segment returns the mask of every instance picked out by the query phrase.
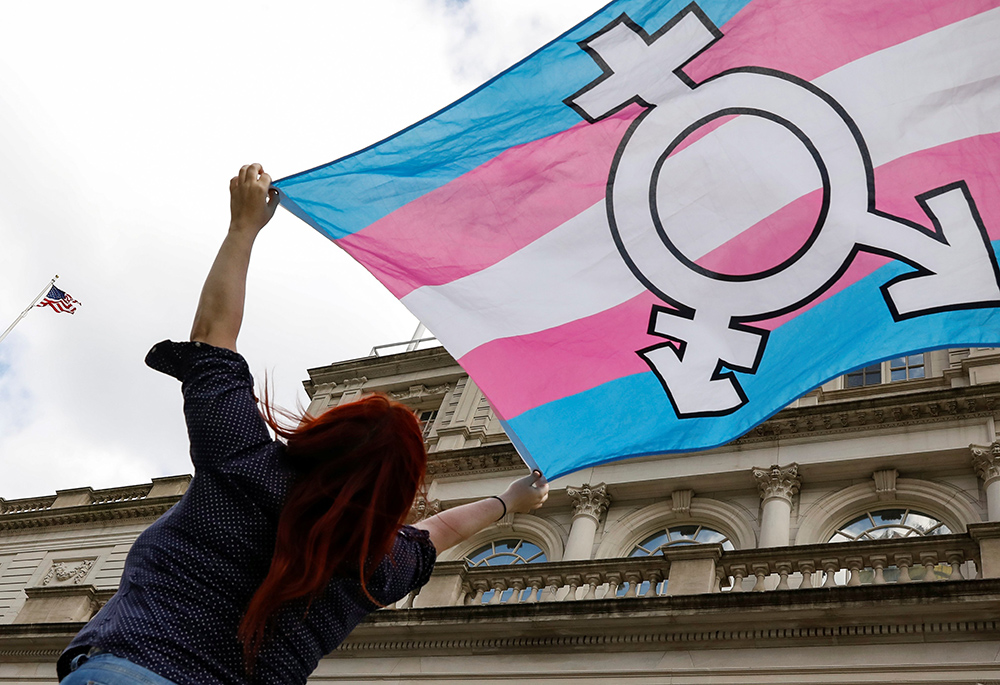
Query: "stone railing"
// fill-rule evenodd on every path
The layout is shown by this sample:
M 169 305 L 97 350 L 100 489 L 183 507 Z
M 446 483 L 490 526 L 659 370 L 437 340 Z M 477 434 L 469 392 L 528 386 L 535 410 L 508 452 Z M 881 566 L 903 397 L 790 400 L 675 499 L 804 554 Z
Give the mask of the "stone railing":
M 95 505 L 134 501 L 145 499 L 149 494 L 153 486 L 153 483 L 143 485 L 92 491 L 90 499 L 90 503 Z
M 430 582 L 418 593 L 399 602 L 397 608 L 601 600 L 622 600 L 662 596 L 754 591 L 790 591 L 918 582 L 943 582 L 1000 577 L 1000 523 L 971 524 L 969 533 L 888 540 L 726 551 L 719 545 L 696 545 L 663 549 L 663 556 L 609 559 L 470 568 L 462 561 L 438 563 Z
M 86 487 L 58 491 L 55 495 L 13 500 L 0 500 L 0 530 L 6 530 L 98 520 L 120 519 L 141 516 L 155 516 L 163 513 L 185 493 L 192 476 L 182 475 L 153 479 L 151 483 L 99 490 Z
M 50 495 L 46 496 L 6 501 L 0 497 L 0 515 L 46 511 L 52 507 L 56 499 L 56 495 Z
M 824 588 L 861 585 L 971 579 L 982 577 L 979 544 L 967 534 L 962 534 L 803 546 L 724 552 L 716 570 L 716 591 L 727 589 L 732 592 Z

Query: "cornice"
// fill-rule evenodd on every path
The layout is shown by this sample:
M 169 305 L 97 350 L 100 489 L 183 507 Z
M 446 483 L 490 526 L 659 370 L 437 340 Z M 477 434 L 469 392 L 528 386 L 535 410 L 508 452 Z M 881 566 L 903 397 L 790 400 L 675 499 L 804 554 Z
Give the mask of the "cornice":
M 104 503 L 10 514 L 0 515 L 0 531 L 12 531 L 63 525 L 135 519 L 158 518 L 180 500 L 180 495 L 132 501 Z
M 435 476 L 453 473 L 485 473 L 515 471 L 521 471 L 527 468 L 514 448 L 512 444 L 506 442 L 501 444 L 483 446 L 474 448 L 443 451 L 428 454 L 427 475 Z
M 949 388 L 840 401 L 828 400 L 817 405 L 784 409 L 774 416 L 731 443 L 735 445 L 804 437 L 827 436 L 870 430 L 886 430 L 962 419 L 994 417 L 1000 409 L 1000 383 L 960 388 Z
M 370 379 L 381 381 L 388 377 L 430 370 L 464 372 L 451 355 L 442 347 L 425 349 L 383 356 L 366 357 L 308 369 L 309 380 L 303 381 L 303 386 L 311 399 L 317 386 L 329 384 L 335 385 L 349 379 L 365 376 Z
M 556 636 L 460 638 L 439 640 L 418 638 L 406 640 L 353 642 L 343 643 L 333 654 L 357 655 L 367 653 L 381 654 L 406 652 L 424 655 L 435 652 L 468 654 L 475 650 L 505 651 L 550 650 L 616 648 L 630 645 L 653 650 L 670 643 L 684 643 L 685 648 L 732 648 L 734 644 L 760 643 L 770 639 L 784 643 L 797 640 L 806 641 L 810 644 L 854 641 L 870 645 L 874 637 L 888 642 L 907 641 L 925 641 L 932 637 L 940 640 L 965 635 L 984 640 L 1000 638 L 1000 620 L 951 622 L 921 622 L 906 624 L 871 624 L 827 626 L 820 628 L 784 628 L 728 630 L 655 632 L 641 634 L 607 633 L 602 632 L 572 636 Z

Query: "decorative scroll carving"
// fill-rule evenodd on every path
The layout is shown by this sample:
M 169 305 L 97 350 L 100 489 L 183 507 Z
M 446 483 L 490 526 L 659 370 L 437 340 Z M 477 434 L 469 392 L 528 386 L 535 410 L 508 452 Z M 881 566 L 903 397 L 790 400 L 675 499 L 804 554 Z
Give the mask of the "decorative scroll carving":
M 899 472 L 895 469 L 886 469 L 873 472 L 873 477 L 878 500 L 892 500 L 896 499 L 896 482 Z
M 76 562 L 68 562 L 62 561 L 54 562 L 42 581 L 42 585 L 48 585 L 53 582 L 67 584 L 79 584 L 87 575 L 95 563 L 93 559 Z
M 753 476 L 757 482 L 761 498 L 765 502 L 770 499 L 783 499 L 790 503 L 793 497 L 799 490 L 801 482 L 797 475 L 797 464 L 793 463 L 785 467 L 774 465 L 768 469 L 756 468 L 752 470 Z
M 973 467 L 975 471 L 983 480 L 987 486 L 1000 478 L 1000 441 L 997 441 L 988 446 L 970 445 Z
M 574 504 L 574 517 L 584 515 L 588 516 L 599 522 L 602 515 L 606 512 L 611 500 L 607 492 L 606 483 L 601 483 L 594 486 L 585 484 L 578 488 L 567 487 L 566 492 Z
M 686 490 L 675 490 L 672 494 L 672 512 L 679 516 L 686 517 L 690 517 L 691 503 L 693 495 L 693 490 L 688 489 Z

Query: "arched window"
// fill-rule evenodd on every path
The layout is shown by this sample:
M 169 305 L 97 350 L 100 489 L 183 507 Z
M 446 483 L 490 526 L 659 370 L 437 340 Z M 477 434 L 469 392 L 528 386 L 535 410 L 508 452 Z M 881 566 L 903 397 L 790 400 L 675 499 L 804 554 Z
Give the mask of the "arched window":
M 830 543 L 913 537 L 950 534 L 952 532 L 948 526 L 935 517 L 912 508 L 885 508 L 887 509 L 870 510 L 844 523 L 830 539 Z M 939 579 L 945 579 L 951 576 L 952 568 L 947 564 L 939 564 L 934 567 L 934 574 Z M 923 580 L 927 570 L 918 564 L 908 569 L 911 580 Z M 890 583 L 898 581 L 899 569 L 895 566 L 889 566 L 883 573 L 885 581 Z M 871 584 L 874 580 L 874 571 L 869 567 L 860 572 L 861 584 Z M 846 584 L 846 571 L 840 571 L 837 580 L 838 584 Z
M 543 550 L 538 546 L 523 539 L 506 539 L 488 543 L 465 557 L 466 564 L 471 567 L 512 565 L 521 564 L 546 562 L 547 558 Z
M 633 557 L 640 557 L 657 555 L 662 555 L 665 548 L 702 544 L 717 543 L 721 544 L 725 550 L 733 550 L 734 546 L 725 534 L 707 526 L 696 524 L 687 524 L 667 527 L 648 536 L 635 546 L 628 556 Z M 643 597 L 649 588 L 649 581 L 643 581 L 636 591 Z M 663 580 L 657 586 L 655 594 L 665 594 L 667 581 Z M 617 592 L 617 596 L 624 596 L 628 590 L 628 583 L 622 583 Z
M 683 546 L 697 544 L 720 543 L 725 550 L 733 550 L 734 546 L 725 534 L 704 525 L 691 524 L 674 526 L 661 530 L 647 537 L 641 542 L 636 545 L 629 555 L 631 557 L 649 556 L 662 553 L 663 548 L 677 546 Z
M 952 531 L 938 519 L 925 513 L 909 508 L 870 510 L 840 526 L 829 542 L 842 542 L 858 540 L 873 540 L 904 537 L 917 537 L 931 535 L 950 534 Z
M 489 566 L 489 567 L 537 563 L 543 563 L 547 561 L 546 553 L 537 545 L 522 539 L 505 539 L 497 541 L 493 541 L 479 548 L 474 552 L 465 556 L 465 561 L 470 568 Z M 488 603 L 493 597 L 495 590 L 489 590 L 482 595 L 481 603 Z M 508 589 L 503 592 L 500 601 L 507 602 L 514 590 Z M 525 600 L 532 590 L 526 589 L 522 591 L 521 601 Z

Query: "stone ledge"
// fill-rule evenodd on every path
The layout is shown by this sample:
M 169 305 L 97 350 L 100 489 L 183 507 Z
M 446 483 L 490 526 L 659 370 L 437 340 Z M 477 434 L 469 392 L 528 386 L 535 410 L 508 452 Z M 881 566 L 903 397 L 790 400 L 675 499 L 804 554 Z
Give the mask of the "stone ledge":
M 773 440 L 832 435 L 861 430 L 881 430 L 951 420 L 992 417 L 1000 410 L 1000 383 L 956 388 L 944 388 L 840 400 L 829 400 L 810 406 L 784 409 L 730 444 L 741 444 Z
M 0 516 L 0 531 L 17 530 L 62 525 L 145 518 L 158 518 L 180 500 L 180 496 L 171 496 L 130 501 L 114 502 L 8 514 Z
M 1000 620 L 995 609 L 1000 603 L 1000 580 L 977 580 L 750 593 L 727 593 L 630 599 L 471 606 L 379 611 L 367 617 L 333 656 L 354 656 L 372 653 L 467 654 L 471 651 L 615 650 L 626 644 L 631 649 L 663 649 L 675 644 L 684 649 L 713 649 L 739 647 L 752 640 L 756 646 L 786 646 L 1000 639 Z

